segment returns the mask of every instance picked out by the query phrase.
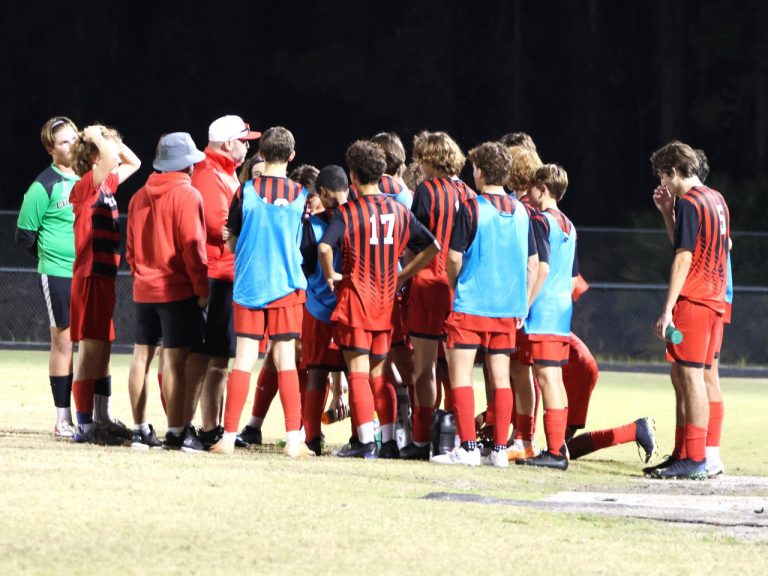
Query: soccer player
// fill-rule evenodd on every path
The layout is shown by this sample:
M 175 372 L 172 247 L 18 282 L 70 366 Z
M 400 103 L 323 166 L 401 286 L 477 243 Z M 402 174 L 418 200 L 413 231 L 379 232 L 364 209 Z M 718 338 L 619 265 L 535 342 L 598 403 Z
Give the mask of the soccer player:
M 17 243 L 26 249 L 37 259 L 40 284 L 48 314 L 51 338 L 51 348 L 49 358 L 49 380 L 57 416 L 53 435 L 58 438 L 72 438 L 75 432 L 71 412 L 71 398 L 73 374 L 73 348 L 70 338 L 70 299 L 73 265 L 75 256 L 73 223 L 74 215 L 69 199 L 70 192 L 78 178 L 72 167 L 71 148 L 77 138 L 77 127 L 68 117 L 57 116 L 48 120 L 42 127 L 40 137 L 44 148 L 51 157 L 51 164 L 39 174 L 25 194 L 18 217 L 15 238 Z
M 198 438 L 208 447 L 216 443 L 223 432 L 220 421 L 229 360 L 235 357 L 235 342 L 232 300 L 234 276 L 234 255 L 226 246 L 225 228 L 230 204 L 240 184 L 235 171 L 244 160 L 251 142 L 261 136 L 260 132 L 253 131 L 239 116 L 227 115 L 213 121 L 208 128 L 208 144 L 204 151 L 205 157 L 195 168 L 191 177 L 191 185 L 202 195 L 205 218 L 206 246 L 208 269 L 209 299 L 205 322 L 204 340 L 193 348 L 187 363 L 187 393 L 185 397 L 183 418 L 186 425 L 191 425 L 199 399 L 203 426 Z
M 524 132 L 515 132 L 511 133 L 508 133 L 502 136 L 498 141 L 509 148 L 516 146 L 524 148 L 536 154 L 537 150 L 536 146 L 530 135 Z
M 723 472 L 718 450 L 709 450 L 715 463 L 707 470 L 707 439 L 711 434 L 713 443 L 718 442 L 722 421 L 722 395 L 712 376 L 708 386 L 706 372 L 712 373 L 715 354 L 722 342 L 723 315 L 727 312 L 728 273 L 728 256 L 730 249 L 730 223 L 728 207 L 720 193 L 703 185 L 700 178 L 701 160 L 694 150 L 684 143 L 674 141 L 655 151 L 651 158 L 653 169 L 661 181 L 654 193 L 654 203 L 661 212 L 676 251 L 665 307 L 655 326 L 656 334 L 663 339 L 666 328 L 672 322 L 685 336 L 680 344 L 667 343 L 667 358 L 672 361 L 671 378 L 676 395 L 676 420 L 675 448 L 671 457 L 658 465 L 644 469 L 646 473 L 659 478 L 701 478 Z
M 521 357 L 524 363 L 531 364 L 540 387 L 544 406 L 544 425 L 548 448 L 535 457 L 516 460 L 517 464 L 532 465 L 567 470 L 568 462 L 565 452 L 565 435 L 567 424 L 567 397 L 563 383 L 562 366 L 568 362 L 572 302 L 571 295 L 578 272 L 576 253 L 576 230 L 568 218 L 558 210 L 557 203 L 562 200 L 568 185 L 567 173 L 560 165 L 546 164 L 536 170 L 529 194 L 531 202 L 540 212 L 547 233 L 538 244 L 540 260 L 536 285 L 532 291 L 535 294 L 524 327 L 524 340 L 519 345 Z M 549 254 L 542 259 L 542 253 Z
M 120 257 L 120 237 L 117 204 L 114 196 L 119 185 L 140 168 L 140 159 L 124 144 L 117 130 L 98 125 L 93 125 L 85 128 L 72 149 L 73 169 L 81 178 L 73 187 L 69 197 L 74 211 L 75 256 L 70 313 L 72 342 L 79 342 L 78 362 L 72 389 L 76 407 L 78 427 L 73 438 L 74 442 L 89 442 L 116 446 L 132 438 L 132 432 L 109 414 L 111 379 L 109 368 L 111 342 L 114 338 L 113 314 L 115 302 L 115 280 Z
M 513 401 L 510 385 L 510 355 L 515 347 L 515 334 L 528 312 L 528 283 L 535 279 L 538 266 L 538 255 L 530 221 L 525 207 L 506 193 L 503 187 L 508 178 L 512 161 L 511 155 L 503 144 L 488 142 L 469 151 L 478 197 L 460 205 L 451 237 L 447 271 L 454 291 L 452 311 L 446 323 L 448 364 L 452 389 L 451 393 L 461 445 L 447 454 L 433 455 L 431 461 L 435 463 L 477 465 L 481 462 L 475 434 L 472 372 L 478 348 L 484 350 L 489 379 L 493 386 L 494 447 L 483 462 L 498 467 L 508 467 L 507 444 Z
M 447 274 L 448 250 L 444 250 L 412 279 L 409 288 L 405 323 L 414 351 L 415 391 L 413 418 L 413 442 L 401 450 L 401 458 L 429 460 L 430 428 L 432 413 L 436 400 L 436 368 L 439 344 L 444 338 L 445 322 L 451 309 L 452 295 Z M 412 210 L 414 215 L 435 237 L 439 245 L 447 247 L 459 206 L 476 195 L 458 176 L 466 160 L 457 143 L 445 132 L 422 132 L 415 137 L 413 155 L 427 179 L 419 185 L 414 194 Z
M 346 158 L 351 180 L 361 196 L 339 207 L 319 244 L 318 251 L 323 272 L 330 288 L 337 291 L 337 305 L 331 319 L 336 322 L 336 333 L 347 365 L 353 426 L 357 432 L 357 442 L 352 442 L 337 454 L 342 457 L 375 458 L 376 454 L 373 425 L 374 395 L 386 398 L 383 364 L 390 347 L 392 311 L 396 291 L 409 278 L 428 263 L 440 251 L 432 234 L 412 216 L 406 207 L 380 193 L 378 183 L 386 167 L 385 154 L 381 147 L 369 141 L 357 141 L 348 148 Z M 407 247 L 415 255 L 398 274 L 398 260 Z M 341 250 L 343 271 L 340 275 L 333 268 L 333 248 Z M 382 449 L 386 442 L 394 442 L 394 438 L 385 438 L 382 434 Z
M 192 184 L 191 175 L 195 163 L 205 160 L 205 154 L 197 149 L 189 133 L 178 132 L 161 136 L 153 166 L 157 172 L 150 175 L 145 185 L 132 198 L 129 205 L 126 256 L 134 279 L 133 292 L 137 315 L 137 333 L 129 384 L 135 424 L 131 447 L 142 449 L 155 447 L 157 442 L 153 428 L 146 421 L 146 376 L 155 348 L 162 338 L 163 370 L 163 393 L 166 401 L 168 428 L 163 447 L 193 453 L 203 451 L 204 446 L 187 423 L 184 412 L 187 387 L 192 384 L 184 378 L 189 349 L 203 338 L 203 310 L 208 303 L 209 290 L 203 200 L 199 191 Z
M 308 371 L 307 387 L 302 410 L 307 446 L 319 456 L 321 452 L 321 419 L 327 395 L 329 373 L 345 370 L 342 352 L 334 336 L 334 326 L 331 317 L 336 305 L 336 296 L 327 283 L 318 260 L 318 245 L 328 227 L 329 221 L 339 206 L 347 202 L 349 181 L 342 166 L 330 165 L 324 167 L 317 176 L 315 186 L 323 206 L 320 211 L 312 214 L 305 220 L 301 248 L 304 259 L 303 268 L 307 277 L 307 298 L 303 320 L 302 335 L 302 363 Z M 331 409 L 335 410 L 337 420 L 347 415 L 348 407 L 344 400 L 339 386 L 334 385 Z M 341 272 L 341 252 L 337 250 L 333 257 L 333 267 L 336 272 Z
M 295 360 L 295 340 L 300 338 L 306 285 L 306 279 L 301 268 L 302 258 L 300 250 L 301 231 L 307 192 L 301 185 L 287 178 L 287 164 L 295 158 L 295 141 L 291 132 L 284 127 L 273 127 L 264 132 L 259 143 L 259 153 L 266 161 L 262 176 L 243 185 L 231 204 L 227 225 L 232 234 L 228 241 L 229 248 L 235 253 L 234 305 L 237 345 L 235 362 L 228 376 L 223 435 L 210 452 L 228 454 L 233 452 L 240 418 L 248 393 L 251 372 L 258 358 L 260 341 L 269 333 L 281 400 L 285 417 L 286 437 L 285 453 L 292 457 L 315 455 L 305 445 L 301 436 L 301 410 L 299 381 Z

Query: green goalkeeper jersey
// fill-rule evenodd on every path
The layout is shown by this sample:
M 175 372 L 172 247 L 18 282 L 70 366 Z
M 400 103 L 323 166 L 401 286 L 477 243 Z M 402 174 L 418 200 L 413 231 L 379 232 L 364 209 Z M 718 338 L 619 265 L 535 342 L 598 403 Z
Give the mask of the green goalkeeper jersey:
M 74 238 L 74 213 L 69 201 L 70 192 L 78 178 L 64 175 L 52 165 L 41 172 L 25 194 L 17 222 L 16 241 L 38 257 L 38 273 L 63 277 L 71 277 L 75 255 Z

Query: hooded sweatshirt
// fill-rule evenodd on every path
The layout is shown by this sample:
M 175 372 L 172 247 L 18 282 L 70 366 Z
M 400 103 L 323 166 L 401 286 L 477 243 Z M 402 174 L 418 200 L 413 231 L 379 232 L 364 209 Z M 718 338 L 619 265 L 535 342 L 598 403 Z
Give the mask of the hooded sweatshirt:
M 140 303 L 163 303 L 208 296 L 207 261 L 205 246 L 205 229 L 202 199 L 198 190 L 192 186 L 190 175 L 180 172 L 152 173 L 145 186 L 134 195 L 129 204 L 126 255 L 134 280 L 133 289 L 134 301 Z
M 235 162 L 228 157 L 218 153 L 210 147 L 205 148 L 206 159 L 196 165 L 192 178 L 193 186 L 199 190 L 203 198 L 206 232 L 206 248 L 208 259 L 208 277 L 230 282 L 234 282 L 234 255 L 228 249 L 222 237 L 222 228 L 226 224 L 232 199 L 239 187 L 239 182 L 235 172 L 237 166 Z

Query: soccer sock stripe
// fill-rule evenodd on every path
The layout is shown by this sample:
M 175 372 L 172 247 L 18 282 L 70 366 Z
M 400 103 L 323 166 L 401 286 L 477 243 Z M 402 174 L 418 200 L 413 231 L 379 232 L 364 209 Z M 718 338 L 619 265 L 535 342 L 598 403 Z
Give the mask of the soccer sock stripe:
M 89 424 L 93 422 L 94 391 L 95 381 L 91 379 L 85 380 L 74 381 L 72 387 L 72 391 L 75 403 L 77 420 L 79 424 Z
M 687 458 L 698 462 L 706 459 L 706 445 L 707 429 L 690 424 L 686 424 L 685 429 L 685 447 Z
M 349 374 L 349 394 L 350 406 L 354 430 L 357 432 L 359 440 L 365 443 L 373 440 L 365 440 L 361 431 L 365 432 L 365 438 L 367 438 L 368 430 L 367 426 L 363 431 L 364 425 L 371 423 L 370 430 L 372 436 L 373 432 L 372 421 L 373 423 L 374 401 L 369 375 L 363 372 L 355 372 Z
M 506 446 L 511 420 L 513 397 L 512 392 L 510 388 L 500 388 L 494 390 L 494 404 L 493 408 L 494 416 L 494 444 Z
M 715 447 L 720 446 L 721 437 L 724 415 L 724 404 L 722 400 L 718 402 L 710 402 L 709 407 L 710 411 L 707 431 L 706 446 L 711 447 Z
M 238 429 L 241 415 L 247 398 L 251 373 L 239 370 L 231 370 L 227 380 L 227 391 L 225 404 L 224 423 L 224 428 L 225 432 L 236 433 Z
M 560 455 L 560 450 L 564 443 L 567 424 L 567 408 L 562 409 L 545 409 L 543 419 L 548 451 L 554 454 Z
M 472 386 L 462 386 L 452 390 L 455 417 L 458 434 L 462 443 L 472 441 L 476 441 L 476 434 L 474 422 L 474 392 Z
M 391 424 L 395 422 L 397 417 L 397 399 L 395 387 L 382 375 L 371 378 L 371 383 L 374 400 L 374 405 L 380 421 L 381 426 Z
M 264 419 L 274 398 L 278 391 L 278 375 L 276 371 L 264 369 L 263 367 L 259 374 L 257 381 L 252 410 L 252 416 L 259 418 Z
M 297 369 L 278 372 L 277 377 L 280 400 L 283 408 L 286 432 L 290 432 L 299 431 L 301 427 L 301 398 L 299 377 Z

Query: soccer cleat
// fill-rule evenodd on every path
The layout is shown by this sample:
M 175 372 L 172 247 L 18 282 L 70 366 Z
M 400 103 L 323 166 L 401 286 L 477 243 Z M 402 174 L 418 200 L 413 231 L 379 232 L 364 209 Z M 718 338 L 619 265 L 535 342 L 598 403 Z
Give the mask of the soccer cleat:
M 314 452 L 316 456 L 321 456 L 324 445 L 323 437 L 318 436 L 306 442 L 307 447 Z
M 644 462 L 648 464 L 656 448 L 656 443 L 654 433 L 654 421 L 648 417 L 644 417 L 635 421 L 636 428 L 635 439 L 639 451 L 641 448 L 644 452 Z
M 698 461 L 694 461 L 688 458 L 684 458 L 667 467 L 659 469 L 651 473 L 651 477 L 659 479 L 681 479 L 702 480 L 707 478 L 706 460 Z
M 304 441 L 300 439 L 287 441 L 283 450 L 284 454 L 292 458 L 315 457 L 316 453 L 307 446 Z
M 358 441 L 349 443 L 340 449 L 335 455 L 344 458 L 353 458 L 374 459 L 378 458 L 376 442 L 362 443 Z
M 165 441 L 162 447 L 167 450 L 179 450 L 186 453 L 201 453 L 205 451 L 205 447 L 192 431 L 192 427 L 188 426 L 181 434 L 177 435 L 169 431 L 166 432 Z
M 718 459 L 713 459 L 707 458 L 706 463 L 706 467 L 707 477 L 711 479 L 724 474 L 724 467 L 722 461 Z
M 208 449 L 208 452 L 215 454 L 230 455 L 234 453 L 235 449 L 235 443 L 226 439 L 222 436 L 219 440 Z
M 56 423 L 54 430 L 54 437 L 59 438 L 67 439 L 71 439 L 75 436 L 76 429 L 74 425 L 71 421 L 64 419 L 59 419 Z
M 239 435 L 239 437 L 241 440 L 249 445 L 262 445 L 262 433 L 261 429 L 252 427 L 247 424 L 242 430 Z
M 481 463 L 481 458 L 479 449 L 470 450 L 468 451 L 460 446 L 447 453 L 431 457 L 430 462 L 438 464 L 455 464 L 473 466 L 479 466 Z
M 509 460 L 506 448 L 505 450 L 493 450 L 486 456 L 482 460 L 482 464 L 502 468 L 507 468 L 509 465 Z
M 197 433 L 197 437 L 204 446 L 206 450 L 210 450 L 211 447 L 219 441 L 223 434 L 223 426 L 217 426 L 212 429 L 208 431 L 202 430 L 202 429 Z
M 412 442 L 399 451 L 399 458 L 406 460 L 419 460 L 428 461 L 430 458 L 430 445 L 419 446 Z
M 161 448 L 162 444 L 157 437 L 153 427 L 150 423 L 149 428 L 149 433 L 145 433 L 139 430 L 134 430 L 131 443 L 131 448 L 138 450 L 148 450 L 154 448 Z
M 525 446 L 516 443 L 511 447 L 508 448 L 506 452 L 508 461 L 515 461 L 533 458 L 537 455 L 533 445 Z
M 86 429 L 82 426 L 78 426 L 73 437 L 73 441 L 77 443 L 87 443 L 104 446 L 122 446 L 125 442 L 124 438 L 111 434 L 107 425 L 99 424 L 95 424 Z
M 382 459 L 399 459 L 400 455 L 396 440 L 393 439 L 386 442 L 383 442 L 379 451 L 378 457 Z
M 568 458 L 561 454 L 555 454 L 547 450 L 545 450 L 535 457 L 516 460 L 516 465 L 522 465 L 542 467 L 556 469 L 564 471 L 568 469 Z
M 105 428 L 109 434 L 119 437 L 125 440 L 132 440 L 133 435 L 133 431 L 130 429 L 123 423 L 119 420 L 113 418 L 112 420 L 95 424 L 99 427 Z
M 669 454 L 663 461 L 656 465 L 643 468 L 642 470 L 645 475 L 652 475 L 657 471 L 668 467 L 674 464 L 680 460 L 678 458 Z

